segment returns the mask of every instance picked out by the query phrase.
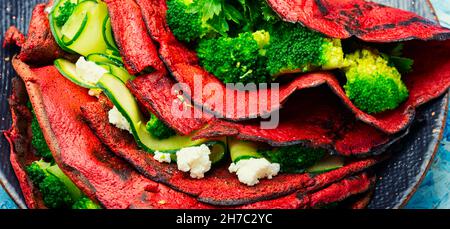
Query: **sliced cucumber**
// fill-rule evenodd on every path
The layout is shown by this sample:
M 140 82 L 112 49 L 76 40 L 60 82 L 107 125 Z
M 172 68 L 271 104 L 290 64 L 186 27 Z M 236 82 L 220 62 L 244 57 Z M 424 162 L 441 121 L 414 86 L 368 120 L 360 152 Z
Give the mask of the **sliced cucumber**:
M 110 73 L 111 73 L 111 66 L 113 66 L 107 63 L 96 63 L 96 64 L 104 69 Z
M 167 139 L 160 140 L 153 137 L 145 128 L 146 123 L 136 100 L 122 81 L 118 78 L 111 74 L 104 74 L 97 84 L 108 97 L 122 114 L 129 122 L 134 137 L 139 146 L 140 146 L 145 150 L 151 153 L 157 151 L 174 154 L 180 149 L 187 147 L 196 146 L 203 144 L 210 144 L 209 146 L 213 151 L 210 157 L 215 160 L 221 160 L 226 152 L 226 147 L 224 147 L 225 143 L 220 140 L 213 140 L 213 141 L 206 139 L 192 140 L 192 135 L 182 136 L 173 136 Z M 218 142 L 222 142 L 219 145 Z
M 76 71 L 76 65 L 64 59 L 58 59 L 54 61 L 55 66 L 61 74 L 76 84 L 83 87 L 93 89 L 97 89 L 97 85 L 90 82 L 87 82 L 80 77 L 78 75 Z M 136 78 L 132 75 L 131 75 L 123 68 L 118 67 L 109 63 L 94 62 L 99 66 L 106 70 L 109 74 L 110 73 L 115 76 L 125 83 L 129 80 Z
M 228 138 L 228 143 L 232 162 L 236 163 L 240 160 L 248 159 L 253 158 L 260 158 L 263 156 L 258 153 L 258 144 L 254 142 L 239 140 L 238 140 L 234 138 Z
M 117 65 L 109 65 L 110 67 L 110 73 L 115 76 L 122 80 L 122 82 L 126 83 L 128 80 L 132 80 L 135 79 L 135 76 L 131 75 L 125 68 L 116 66 Z
M 97 2 L 87 1 L 77 5 L 74 10 L 72 14 L 67 21 L 61 28 L 61 33 L 62 37 L 61 38 L 65 46 L 69 46 L 76 40 L 77 40 L 84 30 L 88 20 L 88 14 L 87 16 L 88 11 L 92 9 L 93 7 L 97 6 Z
M 344 163 L 344 159 L 342 157 L 336 156 L 329 156 L 327 157 L 326 157 L 312 166 L 306 169 L 307 172 L 312 173 L 322 173 L 337 169 L 343 167 Z
M 116 58 L 120 58 L 121 60 L 121 56 L 119 50 L 115 50 L 107 49 L 105 53 L 109 55 L 115 56 Z
M 117 46 L 112 32 L 111 21 L 109 15 L 104 19 L 103 26 L 103 37 L 109 49 L 116 51 L 118 51 L 118 47 Z
M 84 27 L 77 38 L 78 39 L 73 40 L 71 44 L 65 46 L 75 52 L 84 56 L 94 53 L 101 53 L 106 51 L 107 46 L 103 38 L 103 20 L 108 14 L 107 6 L 104 2 L 84 1 L 77 6 L 77 8 L 82 6 L 86 7 L 87 17 L 87 21 Z M 95 4 L 94 8 L 91 4 Z M 82 18 L 77 19 L 82 21 Z
M 54 4 L 50 14 L 49 15 L 49 22 L 51 31 L 55 40 L 60 47 L 65 51 L 70 53 L 74 53 L 75 52 L 69 49 L 68 49 L 62 40 L 61 27 L 57 26 L 55 18 L 60 15 L 59 7 L 63 5 L 66 1 L 67 2 L 77 3 L 77 0 L 57 0 Z
M 225 158 L 225 154 L 226 154 L 228 149 L 227 146 L 227 138 L 225 137 L 217 141 L 210 141 L 205 143 L 210 149 L 211 150 L 210 159 L 213 164 L 221 161 Z M 175 161 L 176 161 L 176 159 L 174 160 L 173 158 L 171 159 Z M 173 154 L 172 154 L 172 155 L 176 156 Z
M 102 53 L 94 53 L 87 56 L 87 60 L 98 63 L 100 62 L 103 63 L 107 63 L 118 66 L 119 67 L 123 67 L 123 63 L 121 59 L 120 58 L 115 56 Z
M 76 70 L 76 65 L 64 59 L 58 59 L 54 61 L 55 68 L 56 67 L 61 74 L 74 83 L 82 87 L 93 89 L 98 87 L 94 84 L 92 84 L 85 81 L 77 75 Z

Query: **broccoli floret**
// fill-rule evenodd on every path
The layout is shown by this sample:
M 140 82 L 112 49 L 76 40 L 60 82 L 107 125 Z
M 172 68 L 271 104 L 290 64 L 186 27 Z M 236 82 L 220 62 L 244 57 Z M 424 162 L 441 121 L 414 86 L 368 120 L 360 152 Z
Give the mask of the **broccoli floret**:
M 42 195 L 44 203 L 48 208 L 61 208 L 71 206 L 73 202 L 72 198 L 64 182 L 60 180 L 60 178 L 48 172 L 48 170 L 56 165 L 51 166 L 50 164 L 41 160 L 34 162 L 26 168 L 27 173 L 33 184 L 38 188 Z M 68 179 L 67 177 L 62 179 Z
M 47 168 L 51 166 L 51 164 L 46 162 L 42 160 L 38 161 L 36 161 L 31 164 L 27 167 L 26 166 L 26 171 L 33 184 L 38 187 L 41 182 L 46 178 L 48 174 L 46 171 Z
M 388 60 L 386 59 L 375 50 L 371 49 L 362 49 L 346 56 L 346 60 L 350 66 L 345 69 L 345 71 L 347 82 L 344 86 L 347 95 L 359 109 L 369 113 L 377 113 L 393 109 L 399 106 L 400 103 L 407 99 L 408 95 L 408 90 L 401 79 L 401 75 L 395 67 L 389 65 Z
M 63 182 L 53 175 L 48 175 L 39 185 L 39 190 L 42 195 L 44 203 L 48 208 L 65 208 L 72 205 L 73 201 L 66 187 Z
M 42 196 L 45 206 L 49 208 L 71 208 L 71 207 L 79 209 L 86 208 L 90 209 L 99 207 L 98 205 L 91 201 L 86 197 L 82 197 L 81 191 L 76 186 L 61 170 L 56 164 L 52 165 L 50 163 L 40 160 L 32 163 L 26 167 L 26 171 L 34 186 L 38 188 Z
M 176 132 L 165 124 L 165 123 L 158 119 L 155 115 L 151 114 L 151 118 L 150 119 L 147 123 L 146 125 L 146 129 L 148 130 L 151 135 L 159 139 L 166 139 L 172 136 L 176 135 Z
M 202 16 L 199 12 L 194 12 L 194 6 L 195 8 L 194 0 L 168 0 L 167 3 L 168 10 L 167 11 L 167 22 L 173 33 L 177 39 L 181 41 L 188 42 L 194 41 L 205 36 L 214 32 L 210 26 L 206 22 L 202 21 Z
M 344 55 L 340 40 L 327 38 L 320 33 L 311 30 L 301 25 L 283 22 L 274 26 L 271 35 L 272 39 L 271 43 L 267 48 L 267 69 L 272 76 L 276 76 L 287 73 L 306 72 L 321 68 L 328 70 L 342 67 L 344 64 Z
M 266 52 L 265 48 L 270 41 L 270 36 L 268 32 L 264 31 L 258 31 L 254 33 L 247 32 L 239 34 L 239 36 L 234 38 L 228 37 L 222 37 L 214 39 L 207 39 L 200 42 L 197 52 L 201 65 L 209 72 L 213 74 L 225 83 L 249 83 L 251 82 L 256 83 L 269 81 L 269 77 L 265 68 L 265 56 Z
M 85 196 L 81 198 L 72 206 L 72 209 L 101 209 L 101 206 L 96 203 L 87 197 Z
M 309 148 L 297 145 L 292 145 L 294 146 L 289 146 L 277 148 L 274 148 L 270 150 L 259 150 L 258 153 L 273 163 L 279 163 L 282 172 L 293 173 L 301 173 L 305 171 L 305 169 L 315 164 L 326 155 L 326 150 L 320 149 Z
M 321 51 L 319 64 L 322 70 L 330 70 L 345 67 L 346 63 L 344 59 L 344 54 L 341 42 L 341 40 L 339 39 L 324 38 L 321 48 Z
M 77 4 L 73 3 L 70 1 L 66 1 L 63 5 L 59 6 L 58 11 L 59 9 L 59 15 L 55 18 L 57 26 L 61 27 L 67 22 L 69 18 L 72 14 Z
M 43 158 L 47 161 L 49 161 L 53 160 L 53 157 L 51 152 L 45 140 L 44 136 L 37 120 L 36 116 L 33 111 L 32 123 L 31 121 L 32 138 L 31 143 L 35 150 L 36 154 L 36 156 L 39 156 Z
M 408 73 L 412 71 L 412 67 L 414 62 L 412 59 L 403 57 L 395 56 L 390 56 L 389 59 L 390 66 L 394 66 L 400 73 Z

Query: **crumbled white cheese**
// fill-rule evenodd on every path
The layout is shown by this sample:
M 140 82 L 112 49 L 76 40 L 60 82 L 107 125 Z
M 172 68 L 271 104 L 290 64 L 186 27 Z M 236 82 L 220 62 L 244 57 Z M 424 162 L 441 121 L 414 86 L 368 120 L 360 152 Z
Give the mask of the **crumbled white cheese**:
M 98 98 L 99 98 L 100 94 L 101 96 L 102 90 L 100 89 L 90 89 L 88 92 L 88 93 L 90 96 L 94 96 Z
M 86 61 L 84 57 L 80 57 L 76 63 L 76 72 L 77 76 L 81 78 L 84 81 L 91 84 L 96 84 L 103 75 L 108 72 L 108 71 L 103 68 L 99 66 L 95 63 L 90 61 Z
M 154 159 L 161 163 L 171 163 L 171 154 L 169 153 L 164 153 L 157 151 L 154 154 Z
M 46 14 L 50 14 L 52 10 L 53 6 L 54 5 L 47 5 L 47 6 L 44 10 L 44 11 Z
M 211 162 L 209 156 L 211 153 L 210 149 L 204 144 L 200 146 L 183 148 L 176 153 L 177 157 L 177 163 L 178 169 L 184 172 L 190 172 L 190 177 L 199 179 L 203 178 L 205 173 L 211 169 Z
M 248 159 L 241 160 L 236 163 L 232 163 L 229 167 L 229 173 L 236 173 L 240 182 L 245 184 L 249 186 L 253 186 L 259 183 L 259 179 L 266 178 L 271 179 L 279 173 L 280 169 L 280 164 L 276 163 L 270 163 L 267 159 L 263 158 L 252 158 Z
M 121 114 L 119 110 L 114 106 L 108 113 L 109 122 L 118 128 L 124 130 L 126 130 L 131 133 L 130 125 L 125 117 Z

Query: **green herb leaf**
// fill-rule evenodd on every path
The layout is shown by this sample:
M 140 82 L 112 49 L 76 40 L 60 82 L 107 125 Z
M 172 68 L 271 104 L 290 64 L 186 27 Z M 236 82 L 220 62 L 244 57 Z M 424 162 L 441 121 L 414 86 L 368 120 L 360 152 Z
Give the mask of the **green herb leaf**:
M 391 64 L 396 67 L 399 72 L 402 73 L 408 73 L 412 71 L 412 67 L 414 62 L 415 61 L 409 58 L 395 56 L 391 56 L 389 59 L 390 64 Z
M 402 56 L 403 52 L 404 44 L 402 43 L 400 43 L 394 47 L 391 51 L 390 55 L 393 56 Z

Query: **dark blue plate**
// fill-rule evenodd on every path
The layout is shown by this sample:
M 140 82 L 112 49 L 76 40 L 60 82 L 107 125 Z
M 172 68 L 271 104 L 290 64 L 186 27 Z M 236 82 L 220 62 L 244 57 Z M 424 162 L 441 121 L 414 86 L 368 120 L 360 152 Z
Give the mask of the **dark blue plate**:
M 443 131 L 447 108 L 448 96 L 446 95 L 431 102 L 419 109 L 415 121 L 406 137 L 390 147 L 387 153 L 392 153 L 393 157 L 381 164 L 375 169 L 379 178 L 373 198 L 369 206 L 371 208 L 398 208 L 404 206 L 417 188 L 424 176 L 437 150 Z M 3 41 L 3 34 L 10 25 L 15 25 L 22 31 L 26 31 L 33 7 L 44 0 L 0 0 L 0 17 L 1 23 L 0 40 Z M 7 99 L 11 91 L 11 78 L 16 75 L 11 66 L 10 59 L 15 51 L 1 49 L 0 64 L 1 68 L 0 83 L 0 96 L 1 100 L 0 107 L 0 130 L 6 130 L 10 127 L 11 119 Z M 26 208 L 19 185 L 9 161 L 9 146 L 3 135 L 0 139 L 0 182 L 12 198 L 20 208 Z M 425 1 L 377 0 L 379 2 L 414 11 L 428 18 L 434 19 L 434 14 Z

